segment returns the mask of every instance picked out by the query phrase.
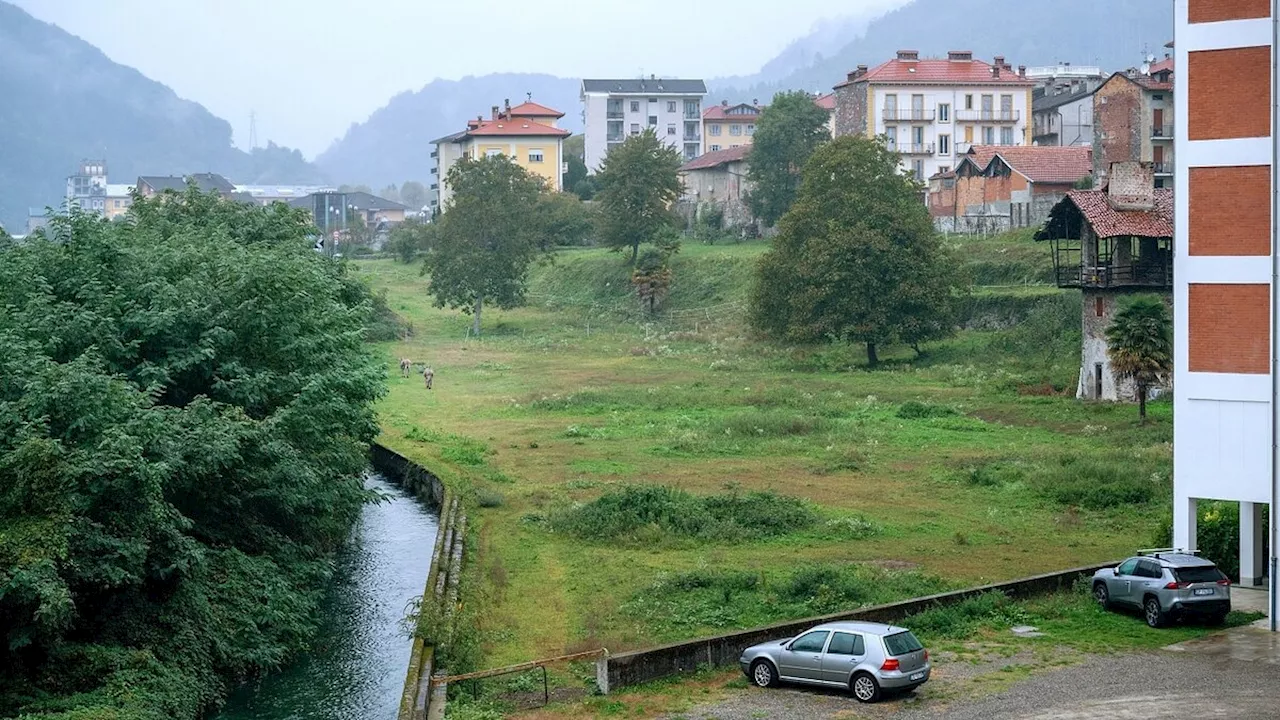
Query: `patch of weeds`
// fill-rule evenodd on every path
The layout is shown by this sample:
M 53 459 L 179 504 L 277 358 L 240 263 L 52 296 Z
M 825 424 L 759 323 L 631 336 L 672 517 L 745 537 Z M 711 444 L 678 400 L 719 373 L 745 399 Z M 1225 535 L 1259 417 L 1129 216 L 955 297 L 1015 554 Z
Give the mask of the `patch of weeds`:
M 502 363 L 491 361 L 482 361 L 476 365 L 476 369 L 495 372 L 504 372 L 512 370 L 512 366 Z
M 983 624 L 1004 627 L 1028 623 L 1032 618 L 1025 606 L 1012 600 L 1000 593 L 983 594 L 954 604 L 935 607 L 909 616 L 901 624 L 912 629 L 916 634 L 939 638 L 954 639 L 964 638 L 974 634 Z
M 829 446 L 819 461 L 810 466 L 810 471 L 816 475 L 825 475 L 842 472 L 856 472 L 861 470 L 868 464 L 868 458 L 865 452 L 856 448 L 837 448 Z
M 581 479 L 576 479 L 565 482 L 565 488 L 571 490 L 583 490 L 595 488 L 599 485 L 598 481 Z
M 569 425 L 562 434 L 563 437 L 570 438 L 600 438 L 604 437 L 604 433 L 601 429 L 588 426 L 576 425 Z
M 413 426 L 405 434 L 406 439 L 418 442 L 431 443 L 437 442 L 441 440 L 442 436 L 439 432 L 433 430 L 425 429 Z
M 476 466 L 483 465 L 488 449 L 484 444 L 471 439 L 458 436 L 450 436 L 448 444 L 440 451 L 441 459 L 461 465 Z
M 903 419 L 923 419 L 954 416 L 960 414 L 953 408 L 948 406 L 922 402 L 913 400 L 902 404 L 897 411 L 896 416 Z
M 569 467 L 579 472 L 602 475 L 621 475 L 633 473 L 636 468 L 631 464 L 608 460 L 580 459 L 570 462 Z
M 477 491 L 476 495 L 477 503 L 481 508 L 494 508 L 502 506 L 504 502 L 504 497 L 499 493 L 493 491 L 481 489 Z
M 485 479 L 493 483 L 506 484 L 512 484 L 515 482 L 513 478 L 497 470 L 493 470 L 485 474 Z
M 822 536 L 834 539 L 853 540 L 860 540 L 876 536 L 882 531 L 882 527 L 876 523 L 860 515 L 830 519 L 822 525 Z
M 1035 480 L 1035 486 L 1042 495 L 1061 504 L 1097 510 L 1127 505 L 1144 504 L 1167 497 L 1170 487 L 1167 477 L 1158 471 L 1153 472 L 1148 463 L 1136 462 L 1134 457 L 1110 458 L 1083 456 L 1065 456 Z
M 723 420 L 718 430 L 726 436 L 737 437 L 784 437 L 808 435 L 827 429 L 827 422 L 824 418 L 804 415 L 797 415 L 777 411 L 751 412 L 734 415 Z

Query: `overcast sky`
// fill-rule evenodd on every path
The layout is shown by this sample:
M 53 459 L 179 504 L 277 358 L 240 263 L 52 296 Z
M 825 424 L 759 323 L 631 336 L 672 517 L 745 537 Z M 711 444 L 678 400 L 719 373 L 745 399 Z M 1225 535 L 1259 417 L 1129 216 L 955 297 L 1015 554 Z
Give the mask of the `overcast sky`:
M 10 0 L 40 19 L 51 22 L 101 48 L 112 60 L 134 67 L 233 124 L 237 144 L 247 148 L 250 110 L 256 113 L 259 145 L 269 140 L 301 149 L 310 158 L 322 151 L 353 122 L 362 121 L 400 91 L 417 90 L 434 78 L 456 79 L 495 72 L 544 72 L 567 77 L 634 76 L 641 72 L 700 78 L 753 73 L 794 39 L 807 33 L 822 19 L 901 5 L 907 0 L 692 0 L 688 2 L 618 2 L 614 0 L 463 0 Z

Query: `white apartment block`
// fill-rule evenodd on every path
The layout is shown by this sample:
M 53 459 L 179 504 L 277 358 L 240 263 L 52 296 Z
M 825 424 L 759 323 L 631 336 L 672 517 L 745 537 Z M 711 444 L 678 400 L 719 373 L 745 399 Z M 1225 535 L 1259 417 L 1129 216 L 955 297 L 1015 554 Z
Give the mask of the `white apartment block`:
M 660 78 L 652 75 L 648 78 L 630 79 L 586 79 L 582 81 L 581 97 L 583 104 L 585 163 L 590 172 L 596 172 L 610 148 L 623 142 L 628 136 L 640 134 L 644 129 L 651 129 L 669 146 L 679 150 L 686 161 L 696 157 L 702 153 L 702 103 L 707 91 L 703 80 Z
M 937 173 L 955 169 L 958 158 L 975 145 L 1031 145 L 1031 97 L 1035 82 L 1025 77 L 1025 68 L 1015 69 L 998 56 L 992 65 L 973 59 L 971 51 L 950 51 L 946 59 L 920 59 L 917 51 L 899 50 L 896 58 L 870 69 L 863 65 L 849 73 L 846 81 L 836 86 L 835 135 L 861 134 L 870 137 L 883 137 L 886 144 L 900 154 L 902 166 L 922 182 Z

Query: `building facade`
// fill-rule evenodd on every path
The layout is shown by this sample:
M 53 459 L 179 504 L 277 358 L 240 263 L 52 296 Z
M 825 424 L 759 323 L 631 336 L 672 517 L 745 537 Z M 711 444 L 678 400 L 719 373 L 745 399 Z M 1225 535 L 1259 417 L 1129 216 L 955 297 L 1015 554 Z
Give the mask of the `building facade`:
M 1033 144 L 1052 146 L 1091 146 L 1093 141 L 1093 106 L 1092 95 L 1106 78 L 1097 66 L 1078 66 L 1064 63 L 1056 66 L 1032 67 L 1027 70 L 1027 77 L 1036 81 L 1038 85 L 1033 92 L 1032 106 Z
M 687 162 L 702 153 L 702 104 L 707 91 L 704 80 L 661 78 L 652 75 L 648 78 L 632 79 L 583 79 L 581 89 L 583 107 L 585 163 L 589 172 L 596 172 L 610 148 L 622 143 L 628 136 L 637 135 L 645 129 L 651 129 L 670 147 L 679 150 Z
M 1082 179 L 1092 173 L 1091 149 L 1087 147 L 1001 146 L 975 146 L 960 158 L 956 170 L 937 174 L 929 181 L 928 206 L 936 227 L 940 232 L 985 233 L 1001 232 L 1013 228 L 1037 226 L 1045 220 L 1054 206 Z
M 1278 0 L 1175 0 L 1175 60 L 1185 77 L 1173 88 L 1179 113 L 1174 121 L 1174 136 L 1180 159 L 1173 172 L 1177 179 L 1174 308 L 1175 325 L 1174 440 L 1174 546 L 1195 549 L 1198 499 L 1238 501 L 1240 516 L 1240 583 L 1250 586 L 1271 578 L 1271 630 L 1276 630 L 1276 553 L 1277 545 L 1275 432 L 1277 405 L 1275 286 L 1272 281 L 1277 263 L 1275 172 L 1276 107 L 1273 20 L 1280 8 Z M 1262 525 L 1262 510 L 1271 503 L 1270 531 Z M 1270 558 L 1262 556 L 1266 531 L 1270 533 Z
M 1035 83 L 1025 77 L 1025 67 L 1016 70 L 998 55 L 991 65 L 973 58 L 971 51 L 950 51 L 946 59 L 920 59 L 917 51 L 898 51 L 896 58 L 870 69 L 863 65 L 848 74 L 846 81 L 836 86 L 835 134 L 883 137 L 888 146 L 900 153 L 902 166 L 922 182 L 938 173 L 953 170 L 959 157 L 974 145 L 1031 145 L 1031 95 Z
M 502 155 L 512 159 L 531 174 L 542 178 L 550 189 L 557 192 L 562 190 L 563 174 L 566 170 L 562 141 L 572 133 L 558 127 L 558 121 L 565 113 L 528 101 L 512 108 L 508 99 L 503 107 L 493 106 L 488 120 L 481 116 L 469 121 L 466 129 L 433 141 L 437 149 L 431 154 L 436 163 L 431 170 L 432 179 L 431 190 L 436 194 L 431 203 L 443 211 L 452 195 L 447 181 L 449 170 L 462 156 L 474 159 Z
M 1095 182 L 1100 186 L 1106 182 L 1108 168 L 1117 163 L 1134 162 L 1150 163 L 1154 171 L 1154 183 L 1157 188 L 1174 187 L 1174 83 L 1172 58 L 1156 64 L 1114 73 L 1093 93 Z
M 702 116 L 702 132 L 703 142 L 702 153 L 721 151 L 751 144 L 755 129 L 762 110 L 757 101 L 732 105 L 725 101 L 720 104 L 706 109 Z
M 706 207 L 714 208 L 722 214 L 721 226 L 725 228 L 740 228 L 751 224 L 753 220 L 744 198 L 749 186 L 746 159 L 749 145 L 740 145 L 735 147 L 706 153 L 680 167 L 680 174 L 684 189 L 679 205 L 683 215 L 690 219 L 697 217 L 699 211 Z

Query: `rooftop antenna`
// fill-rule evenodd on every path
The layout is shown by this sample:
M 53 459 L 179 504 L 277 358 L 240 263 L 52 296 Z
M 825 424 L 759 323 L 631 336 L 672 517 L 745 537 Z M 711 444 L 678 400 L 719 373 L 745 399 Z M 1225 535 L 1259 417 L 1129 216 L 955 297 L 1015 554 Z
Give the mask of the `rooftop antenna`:
M 531 92 L 526 92 L 527 100 L 527 101 L 531 102 L 532 100 L 532 94 Z
M 250 116 L 249 138 L 250 150 L 256 149 L 257 142 L 256 119 L 256 113 L 251 109 Z

